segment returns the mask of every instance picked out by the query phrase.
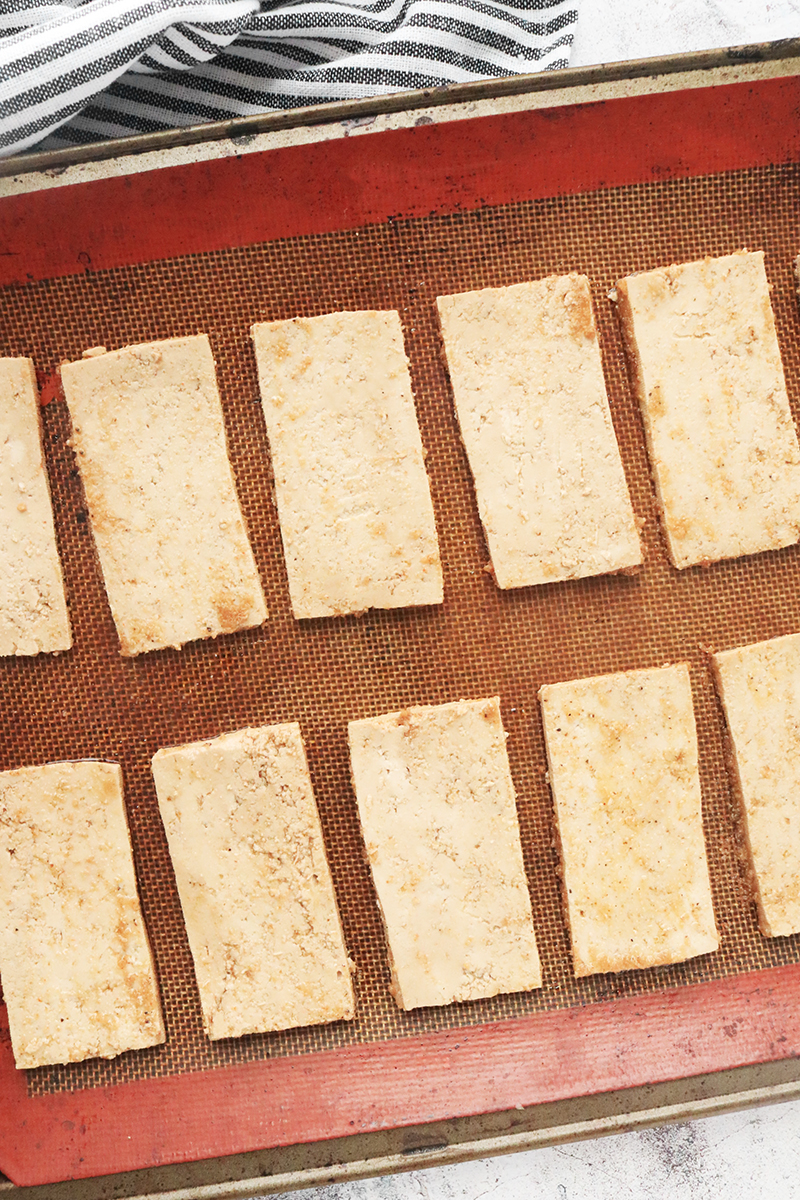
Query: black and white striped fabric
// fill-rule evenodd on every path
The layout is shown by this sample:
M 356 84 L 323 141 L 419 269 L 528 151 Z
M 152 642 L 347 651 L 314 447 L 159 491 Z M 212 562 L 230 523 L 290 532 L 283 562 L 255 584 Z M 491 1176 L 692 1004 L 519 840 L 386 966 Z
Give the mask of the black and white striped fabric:
M 0 0 L 0 156 L 32 149 L 49 149 L 274 110 L 566 66 L 577 19 L 578 0 L 109 0 Z

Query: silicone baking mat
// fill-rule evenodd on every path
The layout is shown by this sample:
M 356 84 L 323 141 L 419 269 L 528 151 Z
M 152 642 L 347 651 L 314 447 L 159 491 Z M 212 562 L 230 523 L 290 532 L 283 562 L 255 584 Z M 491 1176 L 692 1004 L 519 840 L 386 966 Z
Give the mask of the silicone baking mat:
M 12 253 L 5 256 L 0 353 L 32 356 L 45 386 L 44 439 L 75 643 L 65 656 L 0 661 L 0 769 L 67 758 L 100 757 L 122 763 L 141 900 L 157 964 L 168 1034 L 166 1045 L 118 1058 L 28 1072 L 27 1101 L 123 1092 L 134 1083 L 186 1076 L 197 1085 L 241 1063 L 347 1061 L 343 1050 L 377 1043 L 401 1054 L 448 1030 L 524 1028 L 519 1019 L 591 1007 L 601 1025 L 608 1000 L 685 993 L 710 1013 L 720 992 L 696 987 L 746 975 L 762 982 L 800 963 L 800 937 L 766 939 L 759 932 L 747 888 L 725 756 L 724 725 L 707 666 L 707 652 L 800 630 L 800 547 L 678 572 L 666 560 L 637 407 L 632 396 L 610 289 L 624 273 L 746 248 L 764 250 L 792 410 L 800 419 L 800 320 L 791 265 L 800 248 L 800 154 L 785 125 L 766 123 L 800 103 L 798 81 L 759 83 L 427 127 L 96 183 L 2 201 L 0 221 Z M 301 723 L 347 942 L 356 966 L 356 1021 L 212 1043 L 203 1035 L 191 961 L 148 763 L 156 749 L 242 727 L 294 720 Z M 97 344 L 112 347 L 199 332 L 208 332 L 215 355 L 233 466 L 271 617 L 262 629 L 126 660 L 120 656 L 95 557 L 64 404 L 55 386 L 58 364 Z M 467 464 L 457 431 L 436 316 L 435 296 L 568 272 L 585 272 L 591 281 L 613 419 L 646 551 L 642 572 L 501 592 L 492 581 Z M 373 308 L 400 311 L 442 549 L 444 605 L 298 623 L 291 616 L 249 328 L 256 321 Z M 408 706 L 500 695 L 545 982 L 539 991 L 401 1014 L 389 995 L 386 953 L 348 776 L 347 721 Z M 721 950 L 677 966 L 574 980 L 559 893 L 553 821 L 536 691 L 543 683 L 678 661 L 690 662 L 699 737 L 705 828 Z M 732 1065 L 724 1040 L 703 1068 Z M 108 1152 L 103 1171 L 141 1164 Z M 684 129 L 683 158 L 670 147 L 674 128 Z M 179 1136 L 164 1157 L 192 1156 Z M 54 247 L 47 231 L 59 220 L 65 233 Z M 673 1073 L 692 1073 L 685 1054 Z M 17 1165 L 15 1180 L 37 1182 Z M 596 1070 L 583 1091 L 601 1085 Z

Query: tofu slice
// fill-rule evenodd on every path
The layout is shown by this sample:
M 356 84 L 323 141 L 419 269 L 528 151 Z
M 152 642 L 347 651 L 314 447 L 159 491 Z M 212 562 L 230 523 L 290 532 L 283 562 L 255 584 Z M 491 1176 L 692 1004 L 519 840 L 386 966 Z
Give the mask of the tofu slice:
M 398 313 L 346 312 L 255 325 L 252 329 L 263 405 L 275 477 L 275 488 L 293 613 L 296 618 L 337 616 L 369 609 L 439 604 L 443 598 L 442 571 L 430 492 Z
M 617 285 L 620 316 L 640 405 L 670 560 L 678 568 L 784 547 L 800 539 L 800 447 L 789 406 L 762 251 L 669 266 L 623 279 Z
M 702 822 L 697 742 L 688 666 L 681 664 L 657 669 L 635 671 L 543 686 L 540 690 L 551 785 L 561 850 L 564 889 L 576 976 L 676 963 L 719 948 L 712 904 Z
M 0 545 L 0 655 L 31 655 L 68 650 L 72 643 L 61 568 L 56 543 L 49 488 L 42 451 L 39 404 L 34 367 L 30 358 L 0 358 L 0 516 L 4 532 Z
M 757 906 L 760 930 L 767 936 L 781 936 L 800 932 L 800 633 L 715 654 L 712 662 L 730 733 L 735 788 L 741 804 L 745 836 L 751 860 L 753 891 Z
M 221 405 L 209 341 L 205 334 L 90 354 L 81 361 L 61 366 L 61 375 L 73 425 L 73 443 L 81 473 L 99 560 L 123 655 L 129 656 L 260 625 L 268 616 L 256 565 L 248 540 L 227 452 Z
M 446 1004 L 537 988 L 542 981 L 499 701 L 495 698 L 414 708 L 349 724 L 351 768 L 363 834 L 388 943 L 392 993 L 400 1009 Z
M 139 905 L 118 764 L 77 760 L 0 772 L 0 971 L 16 1064 L 20 1069 L 78 1061 L 96 1057 L 112 1058 L 125 1051 L 158 1045 L 166 1040 L 153 961 Z
M 477 500 L 497 585 L 507 589 L 630 569 L 642 562 L 642 551 L 608 405 L 588 278 L 572 275 L 437 298 L 437 303 L 459 425 L 475 483 Z
M 207 741 L 158 751 L 151 763 L 193 958 L 206 1034 L 213 1040 L 353 1018 L 354 1001 L 350 969 L 299 726 L 295 723 L 236 731 Z

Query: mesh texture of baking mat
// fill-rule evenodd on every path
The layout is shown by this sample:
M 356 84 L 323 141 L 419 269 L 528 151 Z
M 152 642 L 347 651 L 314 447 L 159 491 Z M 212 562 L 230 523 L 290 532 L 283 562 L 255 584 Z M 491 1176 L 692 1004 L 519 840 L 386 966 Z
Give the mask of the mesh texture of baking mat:
M 746 883 L 725 757 L 724 723 L 708 670 L 706 653 L 800 630 L 800 546 L 678 573 L 669 565 L 659 530 L 640 417 L 631 392 L 610 288 L 624 273 L 741 249 L 764 249 L 792 408 L 800 418 L 800 323 L 791 265 L 799 249 L 800 169 L 781 166 L 654 183 L 225 250 L 7 288 L 2 294 L 1 354 L 30 355 L 44 374 L 93 345 L 118 346 L 205 331 L 215 353 L 233 467 L 271 615 L 264 628 L 127 660 L 121 657 L 97 566 L 63 400 L 43 409 L 46 453 L 76 644 L 69 654 L 0 662 L 0 769 L 83 756 L 121 762 L 142 903 L 157 963 L 168 1032 L 167 1045 L 121 1057 L 29 1072 L 29 1091 L 35 1094 L 188 1071 L 492 1021 L 800 961 L 800 937 L 768 939 L 759 934 Z M 204 1035 L 185 932 L 148 763 L 156 749 L 243 727 L 293 720 L 301 723 L 349 951 L 356 963 L 356 1021 L 212 1043 Z M 434 305 L 438 295 L 569 272 L 585 272 L 591 281 L 613 418 L 648 558 L 642 572 L 500 592 L 485 569 L 487 554 L 453 409 Z M 297 623 L 291 615 L 249 328 L 256 321 L 371 308 L 400 310 L 440 538 L 445 581 L 444 606 Z M 349 776 L 346 733 L 348 720 L 402 708 L 498 694 L 501 699 L 544 976 L 541 991 L 401 1014 L 392 1000 L 381 924 L 364 857 Z M 560 899 L 552 812 L 537 696 L 540 684 L 679 661 L 690 662 L 699 736 L 705 827 L 721 950 L 678 966 L 574 980 Z

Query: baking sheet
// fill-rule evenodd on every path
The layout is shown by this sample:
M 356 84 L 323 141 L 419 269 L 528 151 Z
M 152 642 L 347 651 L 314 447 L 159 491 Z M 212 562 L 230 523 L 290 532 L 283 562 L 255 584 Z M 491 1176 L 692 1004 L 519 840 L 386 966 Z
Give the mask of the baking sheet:
M 131 660 L 121 660 L 97 571 L 62 400 L 44 407 L 46 450 L 75 633 L 75 649 L 59 658 L 0 663 L 2 768 L 68 757 L 107 757 L 122 763 L 144 910 L 156 954 L 169 1034 L 167 1046 L 119 1058 L 28 1073 L 30 1101 L 86 1089 L 210 1072 L 238 1064 L 302 1058 L 371 1044 L 414 1047 L 425 1036 L 471 1027 L 501 1030 L 520 1018 L 593 1006 L 602 1022 L 603 1001 L 683 989 L 799 963 L 800 938 L 763 939 L 746 891 L 724 754 L 723 724 L 706 665 L 706 652 L 800 629 L 798 547 L 679 573 L 669 566 L 658 528 L 640 421 L 630 390 L 609 289 L 622 273 L 747 247 L 765 249 L 793 412 L 800 413 L 800 327 L 790 266 L 797 252 L 798 156 L 785 151 L 785 126 L 775 125 L 775 145 L 764 146 L 765 115 L 797 102 L 797 81 L 779 80 L 743 95 L 670 97 L 705 137 L 706 160 L 734 153 L 728 170 L 707 175 L 664 162 L 666 115 L 662 96 L 612 114 L 573 109 L 559 115 L 558 139 L 571 194 L 541 195 L 540 159 L 520 165 L 519 117 L 507 118 L 499 142 L 485 126 L 406 137 L 394 186 L 369 197 L 374 219 L 360 222 L 338 209 L 342 176 L 367 149 L 328 154 L 327 172 L 341 184 L 329 195 L 306 154 L 307 194 L 295 193 L 294 231 L 228 248 L 232 219 L 222 166 L 213 206 L 182 211 L 196 248 L 180 257 L 162 257 L 166 231 L 147 204 L 175 178 L 127 180 L 128 204 L 115 238 L 102 221 L 70 265 L 66 250 L 79 244 L 86 194 L 75 208 L 55 253 L 39 266 L 44 226 L 25 251 L 35 279 L 4 289 L 1 353 L 31 354 L 45 380 L 88 345 L 117 345 L 200 331 L 209 332 L 216 355 L 233 465 L 272 617 L 264 629 Z M 189 954 L 148 768 L 155 749 L 250 724 L 301 721 L 349 948 L 357 964 L 357 1022 L 210 1044 L 202 1034 Z M 584 271 L 592 283 L 613 417 L 637 515 L 642 519 L 648 560 L 642 573 L 499 593 L 485 569 L 487 557 L 453 411 L 435 316 L 435 295 L 569 271 Z M 290 613 L 248 327 L 253 321 L 372 306 L 400 310 L 441 540 L 446 594 L 444 607 L 297 623 Z M 545 978 L 542 991 L 402 1015 L 390 1000 L 383 938 L 361 848 L 347 768 L 346 721 L 402 706 L 500 694 Z M 722 950 L 675 967 L 573 980 L 558 893 L 552 817 L 535 691 L 543 682 L 689 660 L 698 715 L 705 822 Z M 658 121 L 657 156 L 639 142 L 639 180 L 575 190 L 575 136 L 586 140 L 599 116 L 601 129 L 633 136 Z M 527 113 L 524 149 L 540 145 L 552 130 Z M 727 139 L 731 152 L 709 138 L 709 113 Z M 23 221 L 39 223 L 48 204 L 38 197 Z M 742 137 L 730 138 L 731 105 L 739 104 Z M 587 169 L 608 173 L 600 144 Z M 427 190 L 438 187 L 435 212 L 423 216 Z M 690 993 L 714 1010 L 714 988 Z M 630 140 L 615 169 L 631 170 Z M 381 135 L 386 163 L 399 148 Z M 730 1064 L 729 1047 L 721 1043 L 718 1066 Z M 409 188 L 409 162 L 421 185 Z M 685 1057 L 671 1069 L 690 1074 Z

